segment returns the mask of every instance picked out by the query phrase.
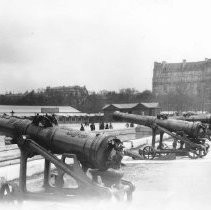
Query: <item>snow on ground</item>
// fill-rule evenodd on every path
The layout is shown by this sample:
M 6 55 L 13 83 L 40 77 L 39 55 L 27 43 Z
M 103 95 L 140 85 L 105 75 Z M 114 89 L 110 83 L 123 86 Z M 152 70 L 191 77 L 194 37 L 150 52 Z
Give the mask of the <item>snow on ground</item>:
M 112 123 L 113 129 L 116 130 L 128 128 L 126 126 L 126 123 Z M 68 127 L 74 129 L 80 130 L 81 124 L 60 124 L 61 128 L 63 126 Z M 98 131 L 99 131 L 99 123 L 95 123 L 95 130 Z M 88 126 L 84 126 L 85 130 L 86 131 L 90 131 L 90 127 Z M 135 125 L 134 123 L 134 127 L 137 127 L 136 123 Z M 110 130 L 109 128 L 108 130 Z
M 40 209 L 50 210 L 54 209 L 59 210 L 73 209 L 80 210 L 103 209 L 117 210 L 121 209 L 134 210 L 138 209 L 147 210 L 157 209 L 158 210 L 186 210 L 210 209 L 211 203 L 211 181 L 210 177 L 211 171 L 211 165 L 210 163 L 211 155 L 209 155 L 199 160 L 191 160 L 187 158 L 182 161 L 175 160 L 166 162 L 167 161 L 158 161 L 157 163 L 149 161 L 142 163 L 138 163 L 135 161 L 127 164 L 122 169 L 124 172 L 124 179 L 132 181 L 136 187 L 134 194 L 132 203 L 124 203 L 118 202 L 113 199 L 109 201 L 97 200 L 96 199 L 86 200 L 82 198 L 77 200 L 71 200 L 68 202 L 61 200 L 56 200 L 52 201 L 48 200 L 44 202 L 38 201 L 26 201 L 18 205 L 19 210 L 31 209 L 29 210 Z M 14 204 L 6 207 L 8 209 L 15 209 Z
M 0 177 L 4 177 L 7 181 L 10 181 L 18 178 L 19 176 L 19 164 L 13 164 L 15 165 L 11 165 L 5 166 L 0 168 Z M 32 161 L 27 163 L 27 176 L 32 176 L 34 174 L 42 172 L 44 168 L 44 160 L 42 159 L 34 161 Z

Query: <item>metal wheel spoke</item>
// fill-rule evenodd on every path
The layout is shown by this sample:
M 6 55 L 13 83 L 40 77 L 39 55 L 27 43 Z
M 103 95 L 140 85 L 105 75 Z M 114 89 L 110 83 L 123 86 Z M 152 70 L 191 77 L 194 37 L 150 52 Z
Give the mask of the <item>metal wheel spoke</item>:
M 153 148 L 150 146 L 145 146 L 143 150 L 143 155 L 145 159 L 153 159 L 155 154 Z

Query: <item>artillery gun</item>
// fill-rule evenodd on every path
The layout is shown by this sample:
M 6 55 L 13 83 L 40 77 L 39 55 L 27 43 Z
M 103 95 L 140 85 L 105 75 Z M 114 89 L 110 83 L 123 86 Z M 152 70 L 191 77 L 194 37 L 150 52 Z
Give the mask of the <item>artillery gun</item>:
M 177 119 L 191 122 L 195 122 L 198 121 L 204 124 L 207 124 L 208 126 L 208 133 L 210 137 L 211 135 L 211 114 L 197 114 L 199 115 L 185 116 L 179 116 L 174 119 Z
M 172 117 L 169 119 L 174 119 L 186 121 L 191 122 L 197 122 L 197 121 L 202 123 L 207 126 L 207 136 L 209 139 L 210 141 L 211 139 L 211 114 L 198 114 L 196 115 L 192 115 L 188 116 L 190 115 L 176 116 Z
M 123 113 L 119 112 L 114 112 L 112 117 L 116 120 L 121 120 L 134 123 L 152 128 L 152 146 L 144 146 L 143 150 L 139 149 L 139 154 L 142 155 L 146 159 L 154 159 L 156 155 L 166 155 L 172 153 L 178 155 L 187 155 L 191 158 L 200 158 L 204 156 L 208 153 L 209 145 L 205 141 L 208 140 L 207 135 L 206 126 L 199 122 L 189 122 L 181 120 L 169 119 L 163 119 L 152 116 L 144 116 L 132 114 Z M 166 133 L 173 138 L 173 148 L 169 149 L 163 142 L 163 134 Z M 155 140 L 156 134 L 160 134 L 159 144 L 157 148 L 155 146 Z M 178 147 L 178 143 L 181 145 Z
M 33 121 L 20 119 L 13 117 L 0 117 L 0 134 L 12 138 L 12 143 L 17 144 L 21 152 L 20 163 L 19 186 L 8 182 L 2 183 L 0 187 L 0 199 L 4 200 L 27 199 L 57 199 L 60 195 L 62 199 L 68 199 L 80 196 L 85 197 L 90 196 L 104 198 L 110 198 L 114 196 L 120 200 L 122 194 L 124 199 L 131 200 L 134 187 L 132 183 L 123 179 L 123 174 L 118 170 L 120 166 L 123 154 L 123 145 L 121 141 L 114 136 L 94 134 L 95 133 L 88 133 L 66 128 L 62 128 L 58 126 L 55 120 L 48 116 L 35 116 Z M 29 192 L 26 185 L 27 163 L 27 159 L 40 154 L 44 159 L 44 170 L 43 187 L 44 191 L 37 193 Z M 76 182 L 77 187 L 64 188 L 64 175 L 67 174 Z M 57 169 L 57 173 L 51 174 L 51 165 Z M 50 178 L 54 176 L 55 183 L 52 186 Z

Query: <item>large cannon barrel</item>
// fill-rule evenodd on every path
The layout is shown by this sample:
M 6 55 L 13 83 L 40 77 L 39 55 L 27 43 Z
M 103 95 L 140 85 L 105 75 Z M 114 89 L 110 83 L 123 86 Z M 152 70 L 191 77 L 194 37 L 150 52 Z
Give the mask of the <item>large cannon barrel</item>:
M 146 126 L 151 127 L 155 126 L 156 124 L 170 131 L 171 132 L 183 132 L 189 136 L 193 138 L 203 137 L 205 136 L 205 132 L 204 127 L 201 122 L 189 122 L 181 120 L 169 119 L 158 119 L 157 117 L 151 116 L 145 116 L 132 114 L 122 113 L 117 111 L 113 113 L 113 118 L 117 120 L 122 120 L 128 122 L 130 122 Z
M 46 127 L 41 126 L 34 124 L 31 120 L 12 118 L 6 118 L 0 117 L 0 134 L 3 135 L 8 136 L 13 138 L 15 143 L 18 143 L 18 138 L 23 135 L 29 136 L 29 138 L 33 140 L 40 145 L 54 153 L 57 154 L 69 153 L 76 154 L 79 161 L 85 166 L 89 168 L 94 168 L 102 170 L 105 170 L 109 168 L 117 168 L 120 166 L 122 157 L 122 145 L 121 141 L 114 136 L 105 135 L 83 132 L 67 128 L 62 128 L 58 126 Z
M 211 114 L 202 114 L 198 115 L 194 115 L 185 117 L 186 116 L 176 117 L 176 119 L 188 121 L 192 122 L 199 121 L 206 124 L 211 124 Z

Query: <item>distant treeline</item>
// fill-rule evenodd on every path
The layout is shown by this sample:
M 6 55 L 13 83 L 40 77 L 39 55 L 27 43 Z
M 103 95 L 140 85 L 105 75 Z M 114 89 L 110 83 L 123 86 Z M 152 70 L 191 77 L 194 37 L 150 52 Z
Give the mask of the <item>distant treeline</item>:
M 9 93 L 2 95 L 0 95 L 0 105 L 25 105 L 58 106 L 71 106 L 83 112 L 92 113 L 101 112 L 104 105 L 114 103 L 132 103 L 145 102 L 149 102 L 156 101 L 151 91 L 147 90 L 140 92 L 132 88 L 121 89 L 117 92 L 118 91 L 109 91 L 105 90 L 97 92 L 91 92 L 87 91 L 86 87 L 72 86 L 74 87 L 62 87 L 52 88 L 48 87 L 45 89 L 37 91 L 33 91 L 22 93 L 17 94 Z

